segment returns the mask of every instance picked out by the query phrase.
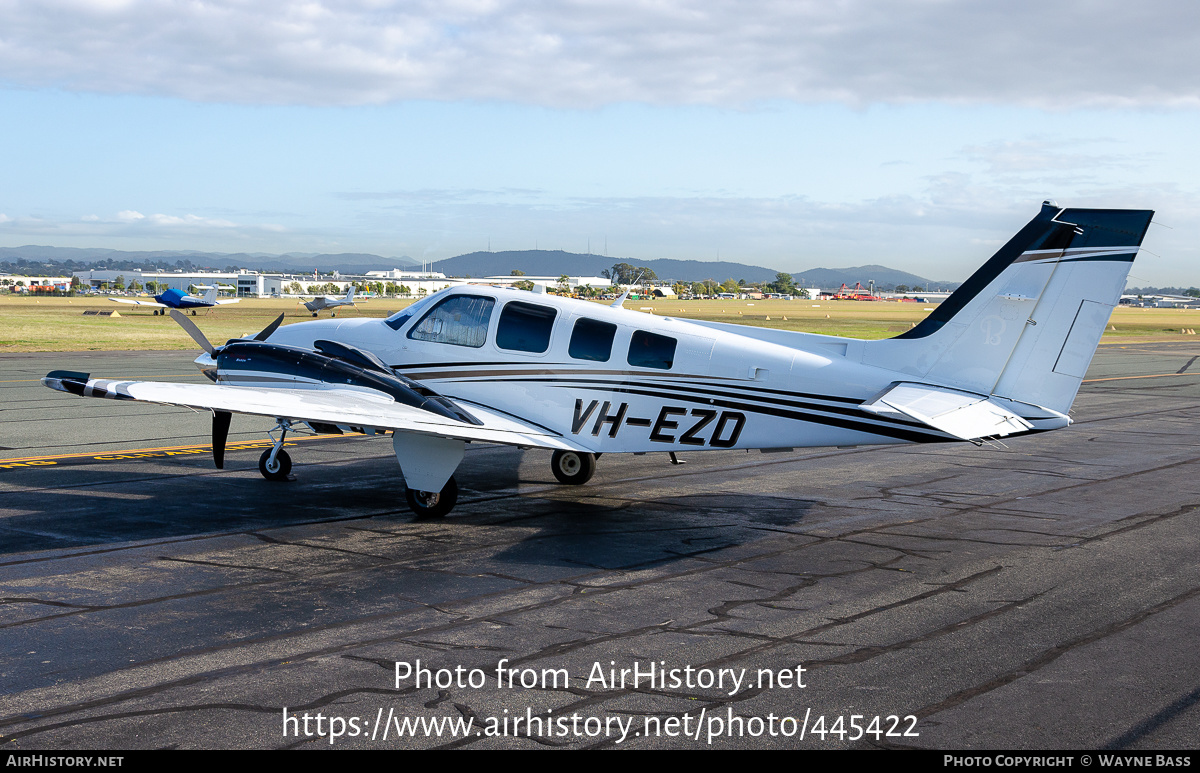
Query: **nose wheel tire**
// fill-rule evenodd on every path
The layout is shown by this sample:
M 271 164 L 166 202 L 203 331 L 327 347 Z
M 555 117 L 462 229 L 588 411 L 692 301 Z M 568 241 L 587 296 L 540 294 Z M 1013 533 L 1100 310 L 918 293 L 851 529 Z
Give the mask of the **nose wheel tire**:
M 290 457 L 285 450 L 280 449 L 276 455 L 274 464 L 270 464 L 271 449 L 267 449 L 259 458 L 259 469 L 262 476 L 268 480 L 281 481 L 287 480 L 291 470 L 292 464 Z
M 595 460 L 596 456 L 587 452 L 564 451 L 555 451 L 551 463 L 551 469 L 556 479 L 562 483 L 570 485 L 581 485 L 587 482 L 594 474 L 596 465 Z
M 440 492 L 417 491 L 411 488 L 406 489 L 406 499 L 409 506 L 418 518 L 441 518 L 448 514 L 456 504 L 458 496 L 458 489 L 456 481 L 452 475 L 448 480 Z

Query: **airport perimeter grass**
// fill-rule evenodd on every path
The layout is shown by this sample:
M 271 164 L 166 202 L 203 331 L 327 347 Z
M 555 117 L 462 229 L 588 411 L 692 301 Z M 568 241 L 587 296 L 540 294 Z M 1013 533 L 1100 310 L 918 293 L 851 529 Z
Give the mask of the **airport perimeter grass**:
M 0 352 L 20 352 L 154 350 L 193 350 L 199 348 L 169 316 L 154 316 L 150 310 L 114 303 L 102 297 L 36 298 L 0 294 Z M 879 339 L 897 335 L 923 319 L 933 307 L 918 303 L 830 301 L 733 301 L 630 300 L 625 308 L 666 316 L 753 325 L 856 338 Z M 285 325 L 313 318 L 295 299 L 245 299 L 239 303 L 196 312 L 195 321 L 213 343 L 257 333 L 283 311 Z M 1137 340 L 1186 340 L 1183 329 L 1200 329 L 1200 310 L 1118 308 L 1113 315 L 1104 341 Z M 338 318 L 384 317 L 414 302 L 408 299 L 376 298 L 352 308 L 338 308 Z M 84 310 L 116 311 L 120 317 L 83 315 Z

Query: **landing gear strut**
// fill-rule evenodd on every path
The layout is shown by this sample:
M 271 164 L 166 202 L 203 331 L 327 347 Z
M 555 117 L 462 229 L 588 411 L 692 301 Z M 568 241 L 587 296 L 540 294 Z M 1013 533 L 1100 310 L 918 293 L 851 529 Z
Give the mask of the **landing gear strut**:
M 581 485 L 587 482 L 594 474 L 596 465 L 594 460 L 599 456 L 584 452 L 566 451 L 555 451 L 551 463 L 551 469 L 556 479 L 562 483 L 570 485 Z
M 409 506 L 418 518 L 426 519 L 441 518 L 448 514 L 456 504 L 458 495 L 458 486 L 452 475 L 447 481 L 440 492 L 418 491 L 410 488 L 406 489 L 406 499 Z

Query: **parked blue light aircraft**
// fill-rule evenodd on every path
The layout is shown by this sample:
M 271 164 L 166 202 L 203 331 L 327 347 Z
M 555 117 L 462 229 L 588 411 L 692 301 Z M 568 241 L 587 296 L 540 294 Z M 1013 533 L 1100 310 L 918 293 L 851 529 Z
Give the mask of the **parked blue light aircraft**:
M 230 304 L 239 302 L 240 298 L 222 299 L 217 299 L 218 288 L 214 286 L 209 288 L 203 297 L 194 296 L 177 289 L 169 289 L 155 296 L 153 301 L 131 298 L 121 298 L 109 297 L 111 301 L 132 305 L 152 307 L 156 308 L 154 314 L 165 314 L 165 309 L 171 309 L 190 310 L 194 316 L 196 308 L 210 308 L 220 305 Z
M 202 385 L 93 379 L 87 374 L 56 370 L 42 380 L 47 386 L 79 395 L 180 405 L 213 412 L 214 457 L 221 467 L 231 412 L 275 417 L 279 437 L 260 460 L 260 472 L 269 479 L 286 478 L 292 464 L 282 445 L 287 431 L 391 433 L 411 509 L 421 516 L 444 516 L 458 500 L 455 473 L 469 441 L 552 449 L 552 472 L 564 484 L 585 484 L 601 454 L 967 441 L 971 443 L 1067 427 L 1073 401 L 1154 213 L 1146 210 L 1065 209 L 1046 201 L 1040 213 L 916 327 L 892 339 L 872 341 L 650 315 L 567 298 L 480 286 L 459 286 L 427 297 L 388 318 L 312 321 L 276 329 L 282 317 L 253 339 L 238 339 L 214 348 L 185 316 L 172 313 L 206 351 L 195 362 L 214 384 Z

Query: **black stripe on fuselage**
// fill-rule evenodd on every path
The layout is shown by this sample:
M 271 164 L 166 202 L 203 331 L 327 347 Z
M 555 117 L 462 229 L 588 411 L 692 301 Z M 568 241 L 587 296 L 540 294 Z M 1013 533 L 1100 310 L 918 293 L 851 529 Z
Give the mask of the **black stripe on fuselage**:
M 955 440 L 917 423 L 879 416 L 868 419 L 852 409 L 717 391 L 650 383 L 639 384 L 623 381 L 578 380 L 574 383 L 562 383 L 562 379 L 542 378 L 508 378 L 490 380 L 496 383 L 548 383 L 556 389 L 581 389 L 637 395 L 704 405 L 711 405 L 846 429 L 914 442 L 946 442 Z M 831 416 L 810 411 L 823 411 L 841 416 Z M 791 410 L 800 407 L 808 411 Z M 709 398 L 698 395 L 713 395 Z M 471 383 L 482 383 L 482 379 Z
M 691 374 L 679 374 L 641 371 L 588 369 L 577 367 L 573 370 L 562 367 L 570 363 L 529 363 L 510 362 L 506 363 L 479 363 L 488 367 L 503 366 L 515 370 L 495 371 L 460 371 L 451 376 L 437 375 L 433 377 L 425 376 L 431 380 L 447 380 L 456 381 L 466 379 L 481 381 L 529 380 L 552 381 L 574 376 L 618 375 L 624 378 L 620 381 L 606 381 L 601 383 L 628 383 L 628 378 L 687 379 L 702 386 L 717 386 L 702 380 L 710 377 Z M 858 405 L 863 401 L 856 398 L 774 389 L 740 384 L 722 383 L 723 387 L 757 393 L 814 399 Z M 394 366 L 397 370 L 428 367 L 442 367 L 434 363 L 408 366 Z M 529 379 L 529 374 L 542 378 Z
M 706 398 L 625 387 L 607 388 L 605 391 L 681 401 L 703 405 L 710 405 L 845 429 L 919 443 L 955 441 L 959 439 L 939 434 L 930 434 L 900 427 L 875 424 L 867 421 L 808 413 L 768 406 L 753 405 L 733 400 Z M 878 417 L 884 421 L 894 421 L 886 417 Z M 558 387 L 567 388 L 566 384 Z
M 530 382 L 551 383 L 557 387 L 566 388 L 570 387 L 616 391 L 629 387 L 636 387 L 715 396 L 731 400 L 738 399 L 789 407 L 821 410 L 833 413 L 852 416 L 862 416 L 857 408 L 851 408 L 764 396 L 741 394 L 728 389 L 743 389 L 737 385 L 729 385 L 726 390 L 650 382 L 639 382 L 627 380 L 524 378 L 497 379 L 497 383 L 512 382 Z M 832 399 L 821 395 L 802 395 L 814 399 L 823 400 Z M 768 390 L 778 394 L 779 390 Z M 705 384 L 704 386 L 711 387 L 716 385 Z M 854 401 L 856 406 L 862 401 Z M 801 394 L 782 392 L 782 394 Z
M 720 404 L 724 407 L 741 407 L 761 413 L 805 420 L 804 416 L 811 416 L 813 422 L 870 432 L 924 443 L 931 438 L 940 441 L 946 438 L 915 432 L 911 429 L 876 432 L 876 428 L 889 425 L 897 427 L 924 428 L 922 424 L 882 416 L 872 417 L 886 424 L 877 424 L 865 421 L 858 409 L 783 399 L 768 395 L 782 395 L 849 404 L 855 406 L 860 405 L 862 401 L 854 398 L 795 392 L 734 384 L 724 385 L 726 390 L 737 389 L 751 394 L 717 390 L 713 384 L 697 382 L 700 386 L 648 383 L 639 384 L 628 379 L 585 379 L 564 377 L 507 375 L 503 378 L 490 377 L 485 373 L 461 373 L 450 383 L 548 383 L 558 388 L 578 388 L 637 394 L 652 394 L 632 391 L 630 386 L 674 391 L 652 393 L 656 396 L 703 404 Z M 819 414 L 791 412 L 778 413 L 782 406 L 843 415 L 852 418 L 837 420 Z M 767 410 L 752 409 L 746 406 L 745 399 L 777 406 Z M 718 402 L 708 398 L 694 398 L 677 392 L 689 392 L 723 398 L 728 402 Z M 544 364 L 529 367 L 530 372 L 546 373 Z M 685 376 L 672 374 L 638 374 L 658 378 L 668 375 L 681 378 Z M 585 373 L 596 371 L 579 371 Z

